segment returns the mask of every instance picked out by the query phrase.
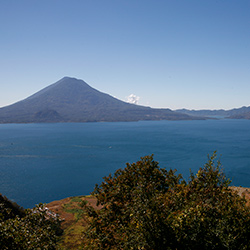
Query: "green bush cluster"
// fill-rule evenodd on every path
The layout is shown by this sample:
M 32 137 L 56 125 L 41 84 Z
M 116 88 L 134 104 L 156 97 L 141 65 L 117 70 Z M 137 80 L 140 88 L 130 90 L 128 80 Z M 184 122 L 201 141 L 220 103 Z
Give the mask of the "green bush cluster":
M 43 204 L 39 204 L 33 209 L 24 209 L 20 207 L 16 204 L 11 202 L 7 198 L 0 195 L 0 249 L 4 250 L 11 249 L 29 250 L 38 249 L 57 249 L 57 243 L 58 235 L 62 234 L 60 227 L 60 220 L 56 215 L 51 213 L 45 208 Z
M 246 201 L 231 190 L 229 186 L 230 182 L 221 171 L 220 163 L 215 161 L 216 152 L 208 160 L 204 167 L 200 169 L 195 176 L 192 172 L 188 181 L 184 180 L 181 175 L 177 175 L 175 170 L 167 170 L 158 166 L 158 162 L 154 161 L 152 156 L 147 156 L 135 163 L 127 164 L 126 168 L 117 170 L 113 176 L 104 177 L 104 181 L 101 185 L 97 185 L 93 193 L 97 199 L 97 204 L 101 206 L 101 210 L 96 210 L 86 204 L 85 209 L 89 216 L 88 227 L 85 233 L 84 249 L 148 249 L 152 250 L 179 249 L 250 249 L 250 210 L 246 205 Z

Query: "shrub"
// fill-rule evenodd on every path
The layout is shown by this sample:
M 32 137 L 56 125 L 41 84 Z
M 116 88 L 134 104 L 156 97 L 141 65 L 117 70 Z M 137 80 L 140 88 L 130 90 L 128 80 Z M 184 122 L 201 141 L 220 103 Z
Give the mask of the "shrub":
M 57 235 L 61 234 L 60 224 L 60 220 L 56 215 L 52 214 L 45 208 L 43 204 L 38 205 L 33 209 L 24 209 L 13 203 L 6 198 L 1 196 L 0 207 L 1 205 L 0 228 L 0 249 L 43 249 L 56 249 Z
M 127 164 L 126 168 L 117 170 L 113 176 L 104 177 L 104 181 L 100 186 L 96 185 L 93 195 L 97 197 L 97 205 L 101 205 L 103 209 L 95 210 L 86 204 L 85 209 L 89 216 L 89 225 L 85 233 L 85 249 L 153 249 L 157 250 L 166 249 L 248 249 L 250 245 L 250 213 L 245 200 L 232 191 L 229 187 L 230 182 L 225 176 L 221 170 L 219 162 L 215 163 L 216 152 L 208 160 L 204 167 L 200 169 L 196 175 L 191 173 L 189 182 L 184 181 L 181 175 L 177 175 L 175 170 L 167 170 L 158 166 L 158 162 L 154 161 L 152 156 L 146 156 L 136 163 Z

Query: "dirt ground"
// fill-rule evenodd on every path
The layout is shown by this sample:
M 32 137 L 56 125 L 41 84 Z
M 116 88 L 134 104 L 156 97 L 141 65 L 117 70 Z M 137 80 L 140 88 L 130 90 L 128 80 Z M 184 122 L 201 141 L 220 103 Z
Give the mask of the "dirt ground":
M 66 205 L 72 203 L 72 198 L 75 198 L 73 197 L 69 197 L 61 200 L 57 200 L 47 204 L 46 207 L 51 211 L 59 215 L 62 220 L 62 227 L 63 229 L 71 225 L 75 220 L 75 218 L 74 213 L 70 212 L 67 212 L 67 210 L 65 208 Z M 88 201 L 89 206 L 90 204 L 93 208 L 98 209 L 98 208 L 96 205 L 96 200 L 94 197 L 90 196 L 84 196 L 80 199 Z
M 83 241 L 84 230 L 87 224 L 86 219 L 85 221 L 86 216 L 84 216 L 85 212 L 82 208 L 83 204 L 87 203 L 96 209 L 100 209 L 101 208 L 96 206 L 96 199 L 91 196 L 79 196 L 75 197 L 70 197 L 60 200 L 54 201 L 46 205 L 49 210 L 59 215 L 62 220 L 62 224 L 61 225 L 63 230 L 63 234 L 60 238 L 59 245 L 60 249 L 80 249 L 81 245 Z

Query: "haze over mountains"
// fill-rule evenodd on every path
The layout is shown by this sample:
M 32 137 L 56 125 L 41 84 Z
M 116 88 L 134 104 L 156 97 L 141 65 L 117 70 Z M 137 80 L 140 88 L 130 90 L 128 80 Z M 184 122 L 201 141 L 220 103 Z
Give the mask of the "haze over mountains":
M 57 82 L 43 89 L 29 97 L 23 100 L 8 106 L 0 108 L 0 123 L 32 123 L 55 122 L 97 122 L 104 121 L 108 122 L 113 121 L 127 121 L 150 120 L 182 120 L 203 119 L 172 111 L 169 109 L 155 109 L 148 107 L 127 103 L 117 99 L 107 94 L 101 92 L 91 87 L 84 81 L 69 77 L 65 77 Z

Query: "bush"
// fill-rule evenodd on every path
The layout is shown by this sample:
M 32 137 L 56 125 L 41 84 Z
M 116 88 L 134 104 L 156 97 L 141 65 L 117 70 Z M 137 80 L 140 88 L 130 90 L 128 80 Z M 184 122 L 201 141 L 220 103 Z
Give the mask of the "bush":
M 0 249 L 26 249 L 56 249 L 57 235 L 61 234 L 60 224 L 60 220 L 56 215 L 52 214 L 45 208 L 43 204 L 38 205 L 33 209 L 25 209 L 21 208 L 17 205 L 8 200 L 6 197 L 0 196 L 0 205 L 1 209 L 0 218 Z
M 99 210 L 95 210 L 86 204 L 85 209 L 89 216 L 89 225 L 85 233 L 84 249 L 153 249 L 157 250 L 166 249 L 248 249 L 250 245 L 250 212 L 245 200 L 232 191 L 229 187 L 230 182 L 225 176 L 221 170 L 219 162 L 215 163 L 216 152 L 208 160 L 204 167 L 200 169 L 196 175 L 191 173 L 190 180 L 186 182 L 181 175 L 177 175 L 175 170 L 167 170 L 159 167 L 157 162 L 153 161 L 153 156 L 146 156 L 136 163 L 127 164 L 126 168 L 117 170 L 113 176 L 104 177 L 104 182 L 99 186 L 97 185 L 93 193 L 97 199 L 97 204 L 103 207 Z

